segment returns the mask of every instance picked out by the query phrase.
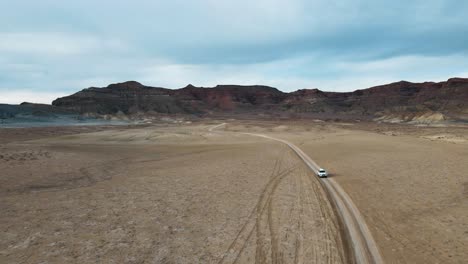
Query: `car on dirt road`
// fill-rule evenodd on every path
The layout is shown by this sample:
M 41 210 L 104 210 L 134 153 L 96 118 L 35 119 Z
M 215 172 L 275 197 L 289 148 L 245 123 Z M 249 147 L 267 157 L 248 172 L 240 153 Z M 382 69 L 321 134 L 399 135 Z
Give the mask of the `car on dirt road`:
M 324 178 L 328 176 L 328 174 L 325 169 L 320 168 L 318 171 L 317 175 L 321 178 Z

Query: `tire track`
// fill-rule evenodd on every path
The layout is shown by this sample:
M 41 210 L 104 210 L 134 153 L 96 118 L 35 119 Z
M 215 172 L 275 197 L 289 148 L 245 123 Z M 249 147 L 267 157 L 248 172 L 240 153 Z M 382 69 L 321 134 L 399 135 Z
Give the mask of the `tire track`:
M 367 226 L 364 219 L 357 208 L 354 204 L 351 199 L 336 181 L 330 177 L 325 179 L 321 179 L 336 204 L 345 224 L 350 237 L 357 263 L 384 263 L 377 246 L 368 227 Z M 293 144 L 285 140 L 279 139 L 261 134 L 247 133 L 242 133 L 242 134 L 265 138 L 283 143 L 290 147 L 304 162 L 314 173 L 317 173 L 319 166 L 307 155 L 303 151 Z
M 257 249 L 261 249 L 257 252 L 263 253 L 257 259 L 256 255 L 256 263 L 272 263 L 277 264 L 283 263 L 283 253 L 280 247 L 278 236 L 278 229 L 275 225 L 273 216 L 275 207 L 273 204 L 274 195 L 278 187 L 287 176 L 290 176 L 293 171 L 295 171 L 299 163 L 294 160 L 292 151 L 287 148 L 288 160 L 283 157 L 282 161 L 289 161 L 288 167 L 293 169 L 287 173 L 281 180 L 277 182 L 269 196 L 267 201 L 266 208 L 268 209 L 257 216 L 258 225 L 256 226 L 258 235 L 257 238 Z M 270 254 L 267 254 L 267 251 L 270 251 Z M 268 233 L 270 238 L 268 241 Z M 270 261 L 268 261 L 268 257 L 270 257 Z
M 274 193 L 283 179 L 296 169 L 298 163 L 292 163 L 294 164 L 289 164 L 288 169 L 285 174 L 281 176 L 279 180 L 275 182 L 271 190 L 266 198 L 262 210 L 258 212 L 256 219 L 256 248 L 255 263 L 268 263 L 268 257 L 270 257 L 270 262 L 275 263 L 278 259 L 279 253 L 274 245 L 276 242 L 273 237 L 275 236 L 271 220 L 272 218 L 271 204 Z M 268 233 L 270 236 L 270 240 L 268 240 Z M 282 161 L 285 159 L 283 157 Z M 263 221 L 264 217 L 266 219 Z M 267 252 L 270 251 L 270 254 Z
M 324 179 L 320 179 L 310 176 L 310 174 L 304 173 L 299 180 L 300 197 L 298 197 L 300 205 L 300 216 L 298 220 L 298 225 L 304 227 L 302 221 L 316 209 L 312 206 L 312 200 L 318 200 L 318 210 L 326 223 L 324 229 L 324 235 L 326 236 L 325 251 L 321 251 L 320 247 L 316 245 L 311 245 L 312 254 L 316 263 L 323 262 L 323 259 L 319 259 L 319 254 L 326 255 L 326 263 L 340 262 L 351 263 L 384 263 L 377 246 L 368 227 L 359 211 L 350 198 L 337 182 L 333 178 Z M 319 166 L 306 154 L 299 148 L 295 145 L 285 140 L 275 138 L 261 134 L 247 133 L 241 133 L 241 134 L 259 137 L 280 142 L 286 145 L 302 160 L 309 170 L 317 173 Z M 278 241 L 274 232 L 276 232 L 273 226 L 272 216 L 270 215 L 267 222 L 271 238 L 271 263 L 277 260 L 281 261 L 277 256 L 280 256 L 277 245 Z M 265 250 L 258 246 L 264 234 L 258 232 L 262 224 L 258 220 L 262 217 L 257 217 L 258 224 L 253 228 L 257 228 L 257 246 L 256 263 L 263 263 L 267 261 Z M 309 249 L 303 249 L 303 244 L 300 237 L 296 237 L 296 253 L 294 261 L 301 264 L 303 260 L 302 256 L 307 254 Z M 342 245 L 344 248 L 337 258 L 332 255 L 334 249 L 330 245 L 333 241 L 335 245 Z M 276 181 L 275 186 L 268 195 L 267 204 L 269 208 L 269 214 L 272 212 L 271 197 L 280 182 Z M 341 233 L 340 222 L 346 227 L 347 235 L 343 237 L 339 235 L 335 237 L 330 236 L 331 233 Z M 347 238 L 354 254 L 346 254 L 346 247 L 347 241 L 341 240 Z M 210 128 L 209 131 L 213 131 L 213 129 L 226 125 L 223 123 Z M 330 208 L 324 206 L 330 201 L 335 205 Z M 339 213 L 341 219 L 336 218 L 335 210 Z M 309 193 L 307 186 L 313 188 Z M 313 244 L 323 243 L 323 241 L 317 241 Z M 326 201 L 324 198 L 325 195 L 329 197 Z M 246 239 L 242 247 L 245 247 Z M 260 210 L 263 214 L 264 209 Z M 321 193 L 326 190 L 325 194 Z M 313 181 L 313 177 L 317 182 Z M 319 187 L 318 183 L 323 187 Z
M 292 171 L 294 170 L 294 165 L 286 169 L 281 170 L 281 162 L 283 158 L 285 152 L 284 151 L 280 158 L 276 159 L 271 178 L 267 183 L 263 190 L 257 203 L 250 213 L 246 221 L 227 250 L 223 255 L 223 258 L 217 263 L 236 263 L 240 255 L 243 251 L 248 241 L 251 237 L 254 231 L 258 229 L 259 224 L 257 220 L 263 214 L 267 207 L 271 198 L 272 194 L 278 185 L 280 181 Z

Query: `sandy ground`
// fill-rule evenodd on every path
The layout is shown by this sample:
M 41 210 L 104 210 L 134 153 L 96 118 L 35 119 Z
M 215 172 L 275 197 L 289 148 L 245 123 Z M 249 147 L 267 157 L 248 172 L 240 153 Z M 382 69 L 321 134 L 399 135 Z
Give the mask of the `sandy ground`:
M 2 145 L 0 191 L 2 238 L 0 242 L 0 262 L 5 263 L 271 263 L 349 263 L 350 255 L 342 225 L 319 182 L 288 148 L 275 142 L 263 141 L 244 135 L 209 132 L 207 124 L 182 127 L 153 127 L 137 129 L 116 129 L 84 134 L 58 136 L 28 141 L 17 141 Z
M 215 124 L 169 125 L 135 128 L 104 128 L 99 131 L 82 134 L 64 129 L 64 133 L 31 129 L 18 132 L 1 131 L 0 160 L 0 224 L 1 228 L 0 263 L 352 263 L 353 258 L 343 225 L 320 182 L 290 150 L 282 144 L 237 133 L 242 132 L 262 133 L 292 141 L 322 166 L 328 169 L 353 200 L 364 217 L 387 263 L 463 263 L 468 257 L 468 140 L 467 128 L 423 128 L 366 124 L 332 124 L 320 122 L 299 121 L 285 123 L 228 121 L 227 132 L 208 131 Z
M 292 141 L 302 149 L 321 166 L 329 170 L 331 176 L 345 189 L 364 216 L 379 246 L 381 252 L 387 263 L 465 263 L 468 258 L 468 183 L 468 127 L 419 127 L 395 125 L 359 124 L 315 124 L 303 122 L 293 122 L 287 125 L 269 122 L 262 125 L 240 123 L 227 126 L 230 131 L 253 131 Z M 447 140 L 448 136 L 459 140 Z

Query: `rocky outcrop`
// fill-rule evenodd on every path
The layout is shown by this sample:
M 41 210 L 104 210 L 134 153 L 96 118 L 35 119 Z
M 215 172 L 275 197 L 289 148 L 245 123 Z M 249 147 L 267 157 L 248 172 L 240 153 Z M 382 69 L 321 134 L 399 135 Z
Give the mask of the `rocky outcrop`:
M 413 83 L 404 81 L 345 93 L 326 92 L 315 89 L 304 89 L 289 93 L 285 93 L 273 87 L 256 85 L 252 86 L 228 85 L 220 85 L 210 88 L 197 87 L 190 85 L 180 89 L 170 89 L 146 86 L 134 81 L 112 84 L 104 88 L 91 87 L 69 96 L 54 100 L 53 105 L 62 108 L 70 109 L 84 113 L 111 114 L 121 113 L 130 114 L 140 112 L 150 112 L 171 114 L 248 113 L 288 113 L 323 114 L 338 116 L 360 116 L 395 120 L 397 118 L 405 119 L 436 120 L 456 119 L 468 120 L 468 79 L 460 78 L 452 78 L 445 82 L 438 82 Z
M 385 116 L 392 116 L 392 118 L 399 116 L 404 120 L 411 120 L 419 117 L 426 120 L 440 120 L 453 119 L 468 120 L 468 79 L 458 78 L 454 78 L 444 82 L 438 82 L 413 83 L 403 81 L 356 91 L 347 93 L 322 92 L 319 90 L 300 90 L 291 94 L 287 101 L 291 109 L 297 109 L 298 112 L 308 111 L 341 114 L 384 117 Z M 445 118 L 437 118 L 441 116 Z
M 54 106 L 71 109 L 82 113 L 115 114 L 119 112 L 127 113 L 151 111 L 169 113 L 179 113 L 188 112 L 188 110 L 179 105 L 177 100 L 170 96 L 171 90 L 162 88 L 148 87 L 134 81 L 130 81 L 124 83 L 112 84 L 104 88 L 91 87 L 83 90 L 70 96 L 60 98 L 52 102 Z
M 139 112 L 146 112 L 150 111 L 159 113 L 172 114 L 182 113 L 189 114 L 198 114 L 210 112 L 219 112 L 228 111 L 233 112 L 240 111 L 253 110 L 257 108 L 267 108 L 276 106 L 283 100 L 286 94 L 274 88 L 266 86 L 257 86 L 219 85 L 213 88 L 202 88 L 189 85 L 183 88 L 174 90 L 162 88 L 145 86 L 135 81 L 123 82 L 125 83 L 112 84 L 104 88 L 96 88 L 94 87 L 86 89 L 67 97 L 59 98 L 52 103 L 54 106 L 67 108 L 86 113 L 111 114 L 122 112 L 128 114 Z

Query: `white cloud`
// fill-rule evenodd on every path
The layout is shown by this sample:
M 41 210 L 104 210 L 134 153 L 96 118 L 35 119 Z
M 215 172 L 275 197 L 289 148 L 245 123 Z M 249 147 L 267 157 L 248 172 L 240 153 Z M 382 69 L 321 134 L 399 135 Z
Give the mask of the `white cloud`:
M 183 87 L 189 83 L 198 86 L 210 87 L 220 84 L 239 84 L 244 85 L 259 84 L 272 86 L 285 91 L 292 91 L 304 88 L 318 88 L 322 90 L 345 92 L 405 80 L 414 82 L 435 81 L 444 81 L 451 77 L 468 77 L 465 72 L 460 73 L 459 69 L 468 68 L 468 60 L 462 55 L 440 56 L 442 57 L 406 56 L 370 61 L 339 61 L 319 62 L 320 68 L 315 70 L 315 61 L 322 59 L 311 55 L 311 56 L 272 61 L 266 63 L 244 64 L 240 65 L 232 64 L 213 65 L 207 64 L 179 64 L 171 62 L 158 62 L 143 68 L 136 79 L 147 85 L 175 88 Z M 314 69 L 309 75 L 307 69 Z
M 337 64 L 337 68 L 348 71 L 358 72 L 373 71 L 373 72 L 380 71 L 397 71 L 408 70 L 417 68 L 426 67 L 430 65 L 435 65 L 438 67 L 447 67 L 455 64 L 458 65 L 466 65 L 465 58 L 467 56 L 460 55 L 438 56 L 431 56 L 411 55 L 406 56 L 400 56 L 376 60 L 366 61 L 357 61 L 341 62 Z
M 263 63 L 243 64 L 223 64 L 219 65 L 203 64 L 180 64 L 168 62 L 158 62 L 146 67 L 141 70 L 137 80 L 147 85 L 174 88 L 180 88 L 190 83 L 196 86 L 211 87 L 221 84 L 257 85 L 268 85 L 284 91 L 292 91 L 304 88 L 316 88 L 318 82 L 308 76 L 300 76 L 286 73 L 301 69 L 309 60 L 302 58 L 294 58 Z
M 46 104 L 51 104 L 51 102 L 59 97 L 62 97 L 69 94 L 62 92 L 46 92 L 26 90 L 10 89 L 4 88 L 0 88 L 0 103 L 7 104 L 19 104 L 23 102 L 41 103 Z
M 265 84 L 287 91 L 305 88 L 317 88 L 330 91 L 350 91 L 404 79 L 410 81 L 439 81 L 455 76 L 465 77 L 468 68 L 466 32 L 468 20 L 464 19 L 468 6 L 458 1 L 441 0 L 401 2 L 358 0 L 354 1 L 252 0 L 225 1 L 213 0 L 184 0 L 162 1 L 138 0 L 133 4 L 123 1 L 45 1 L 5 1 L 0 4 L 0 87 L 24 88 L 37 94 L 51 94 L 59 90 L 69 93 L 91 86 L 105 86 L 113 82 L 136 80 L 148 85 L 175 88 L 182 87 L 189 83 L 199 86 L 213 86 L 219 84 Z M 0 101 L 4 100 L 6 92 L 0 88 Z M 385 56 L 394 56 L 386 59 L 367 60 Z M 358 57 L 368 61 L 355 61 Z M 128 14 L 138 14 L 130 19 Z M 40 99 L 47 103 L 51 99 Z
M 12 55 L 8 53 L 32 55 L 44 55 L 48 56 L 53 55 L 77 55 L 95 52 L 100 52 L 108 50 L 120 50 L 125 48 L 125 45 L 121 42 L 116 40 L 104 39 L 91 35 L 87 35 L 72 33 L 36 32 L 19 32 L 15 33 L 0 33 L 0 55 L 5 54 Z
M 356 79 L 360 83 L 368 83 L 373 85 L 386 84 L 381 80 L 387 80 L 391 82 L 403 80 L 414 82 L 435 81 L 444 81 L 452 77 L 468 77 L 467 75 L 462 72 L 460 74 L 460 69 L 464 69 L 468 68 L 468 63 L 467 56 L 463 54 L 455 54 L 457 55 L 439 56 L 423 56 L 419 55 L 401 56 L 378 60 L 368 61 L 357 61 L 341 62 L 336 64 L 336 68 L 342 72 L 346 72 L 346 75 L 352 76 L 350 80 Z M 365 88 L 372 85 L 368 85 L 360 88 Z

